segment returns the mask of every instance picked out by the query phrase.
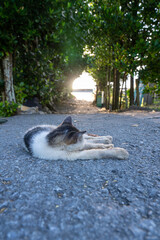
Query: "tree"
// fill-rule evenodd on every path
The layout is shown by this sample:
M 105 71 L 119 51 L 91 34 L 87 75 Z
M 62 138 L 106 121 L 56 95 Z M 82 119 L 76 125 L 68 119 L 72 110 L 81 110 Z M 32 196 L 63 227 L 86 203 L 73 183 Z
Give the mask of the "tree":
M 0 6 L 0 56 L 1 74 L 5 82 L 5 90 L 8 101 L 15 101 L 13 87 L 13 77 L 16 89 L 16 98 L 22 99 L 26 96 L 31 97 L 37 94 L 45 104 L 54 101 L 62 95 L 63 89 L 62 85 L 69 89 L 74 78 L 78 76 L 84 68 L 89 67 L 89 70 L 95 78 L 100 89 L 105 90 L 106 102 L 106 106 L 108 109 L 112 101 L 112 108 L 117 110 L 121 105 L 122 90 L 120 92 L 120 85 L 125 83 L 127 75 L 131 74 L 130 105 L 134 104 L 134 75 L 138 74 L 137 89 L 141 79 L 144 83 L 152 82 L 158 87 L 159 77 L 159 55 L 160 49 L 159 34 L 159 10 L 160 6 L 158 1 L 148 0 L 147 1 L 137 0 L 128 2 L 127 0 L 110 0 L 82 1 L 46 0 L 38 2 L 34 0 L 20 1 L 16 0 L 12 1 L 8 0 L 4 0 Z M 89 57 L 84 57 L 83 50 L 87 46 L 91 54 Z M 12 72 L 12 67 L 14 75 L 7 74 Z M 3 64 L 9 60 L 10 64 Z
M 55 1 L 47 0 L 38 2 L 33 0 L 31 1 L 14 1 L 4 0 L 0 7 L 0 26 L 2 33 L 0 36 L 1 47 L 0 56 L 2 62 L 6 62 L 9 61 L 10 73 L 13 73 L 12 69 L 14 64 L 14 80 L 19 96 L 21 86 L 25 85 L 22 90 L 26 92 L 20 95 L 33 96 L 35 93 L 42 97 L 44 101 L 49 98 L 49 95 L 56 95 L 61 94 L 63 82 L 74 75 L 80 74 L 77 68 L 78 65 L 83 67 L 84 64 L 82 58 L 84 42 L 80 33 L 78 22 L 79 16 L 76 15 L 77 8 L 82 5 L 82 0 L 78 4 L 73 1 L 67 2 L 60 0 Z M 13 75 L 8 79 L 9 74 L 5 74 L 5 91 L 6 99 L 10 102 L 16 98 L 9 95 L 7 84 L 13 86 Z M 2 64 L 3 68 L 2 73 L 9 71 L 5 64 Z M 14 95 L 14 91 L 11 91 Z M 77 73 L 75 74 L 75 69 Z
M 93 49 L 94 55 L 93 62 L 100 58 L 103 59 L 103 66 L 105 66 L 104 71 L 111 65 L 113 70 L 112 74 L 113 90 L 113 95 L 112 108 L 114 109 L 118 107 L 119 84 L 121 79 L 125 79 L 127 74 L 130 74 L 131 83 L 130 96 L 130 105 L 134 105 L 134 75 L 137 74 L 139 78 L 146 82 L 150 81 L 156 83 L 159 78 L 159 46 L 159 42 L 158 38 L 159 34 L 159 5 L 158 1 L 145 1 L 138 0 L 129 2 L 125 0 L 118 1 L 102 0 L 92 2 L 91 6 L 93 22 L 90 32 L 90 37 L 91 41 L 90 48 Z M 112 49 L 112 62 L 110 65 L 108 60 L 110 45 Z M 99 47 L 99 51 L 97 51 L 97 47 Z M 139 86 L 139 81 L 136 82 Z M 155 64 L 157 60 L 158 64 Z M 100 66 L 101 64 L 99 60 Z M 106 83 L 108 83 L 107 79 Z
M 25 1 L 25 2 L 17 0 L 13 1 L 6 0 L 1 3 L 0 8 L 0 27 L 2 34 L 0 34 L 0 44 L 1 42 L 0 50 L 1 48 L 0 54 L 2 61 L 5 85 L 5 91 L 6 99 L 10 102 L 15 101 L 14 91 L 13 86 L 13 54 L 17 49 L 20 44 L 25 44 L 29 41 L 33 41 L 39 34 L 40 31 L 45 32 L 44 27 L 46 23 L 48 18 L 47 13 L 48 13 L 47 6 L 49 10 L 50 5 L 49 1 L 38 2 L 32 1 Z M 43 17 L 43 22 L 42 20 Z

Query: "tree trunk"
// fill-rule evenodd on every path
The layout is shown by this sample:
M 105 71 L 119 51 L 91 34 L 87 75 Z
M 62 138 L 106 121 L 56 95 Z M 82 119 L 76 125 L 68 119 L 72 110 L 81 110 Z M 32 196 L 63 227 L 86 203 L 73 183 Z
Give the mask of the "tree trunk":
M 111 110 L 111 106 L 112 106 L 110 102 L 110 97 L 111 99 L 110 95 L 111 85 L 111 76 L 112 72 L 112 68 L 110 65 L 109 70 L 108 83 L 109 83 L 108 86 L 108 106 L 109 110 Z
M 115 110 L 116 109 L 115 106 L 115 96 L 116 82 L 116 68 L 114 68 L 113 71 L 113 91 L 112 104 L 112 109 Z
M 130 106 L 134 105 L 134 78 L 131 74 L 130 79 Z
M 2 76 L 4 75 L 3 72 L 2 60 L 0 58 L 0 79 L 1 81 L 4 77 Z
M 128 108 L 128 104 L 127 91 L 127 80 L 126 82 L 127 75 L 125 78 L 125 100 L 126 110 Z
M 119 109 L 121 109 L 122 103 L 122 97 L 124 85 L 124 83 L 126 79 L 126 78 L 124 73 L 122 86 L 120 93 L 120 100 Z
M 3 63 L 4 80 L 5 84 L 5 97 L 7 101 L 11 103 L 12 102 L 16 102 L 14 90 L 13 81 L 13 67 L 12 58 L 12 54 L 8 54 L 10 55 L 4 57 L 2 61 Z
M 139 95 L 139 79 L 136 79 L 136 102 L 137 106 L 140 106 Z
M 116 82 L 115 97 L 115 109 L 119 109 L 119 94 L 120 80 L 120 73 L 116 68 Z
M 111 88 L 111 79 L 112 75 L 111 77 L 112 73 L 112 66 L 111 66 L 113 51 L 112 53 L 112 48 L 113 47 L 109 46 L 109 59 L 108 74 L 108 87 L 107 85 L 108 89 L 108 108 L 111 112 L 112 109 L 111 98 L 110 92 Z
M 106 88 L 105 95 L 105 106 L 107 110 L 108 108 L 108 72 L 109 68 L 110 67 L 106 66 L 106 86 L 105 90 Z
M 118 70 L 115 68 L 114 69 L 113 84 L 113 96 L 112 109 L 114 110 L 119 109 L 119 79 L 120 75 Z
M 0 87 L 0 95 L 2 96 L 2 100 L 4 103 L 5 99 L 4 88 L 3 80 L 4 82 L 4 75 L 3 70 L 2 59 L 0 59 L 0 82 L 1 80 Z

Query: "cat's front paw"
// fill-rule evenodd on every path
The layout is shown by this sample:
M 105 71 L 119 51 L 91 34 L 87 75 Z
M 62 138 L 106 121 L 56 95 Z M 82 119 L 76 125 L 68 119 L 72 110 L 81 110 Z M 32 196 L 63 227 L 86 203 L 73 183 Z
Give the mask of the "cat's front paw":
M 114 148 L 114 144 L 101 144 L 98 146 L 97 144 L 98 148 L 103 149 L 109 149 Z
M 114 148 L 114 144 L 106 144 L 104 145 L 105 147 L 103 148 Z
M 129 158 L 129 154 L 125 149 L 121 148 L 115 148 L 116 152 L 116 157 L 121 160 L 125 160 Z
M 105 140 L 104 138 L 105 142 L 105 143 L 109 144 L 112 143 L 113 139 L 112 136 L 105 136 Z

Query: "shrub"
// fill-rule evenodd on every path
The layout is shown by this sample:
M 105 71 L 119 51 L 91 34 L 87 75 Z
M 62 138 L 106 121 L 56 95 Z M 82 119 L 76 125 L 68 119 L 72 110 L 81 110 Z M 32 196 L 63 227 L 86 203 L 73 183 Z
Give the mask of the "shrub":
M 18 105 L 19 104 L 12 102 L 10 103 L 7 101 L 3 102 L 0 102 L 0 116 L 7 117 L 9 117 L 15 115 L 17 111 Z

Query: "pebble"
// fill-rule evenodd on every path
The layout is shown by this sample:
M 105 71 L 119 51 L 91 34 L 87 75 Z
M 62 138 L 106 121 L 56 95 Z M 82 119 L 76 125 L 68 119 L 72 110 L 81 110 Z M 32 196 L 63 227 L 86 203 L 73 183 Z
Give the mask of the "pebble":
M 9 231 L 7 234 L 7 240 L 16 240 L 20 237 L 18 237 L 18 232 L 16 231 Z

